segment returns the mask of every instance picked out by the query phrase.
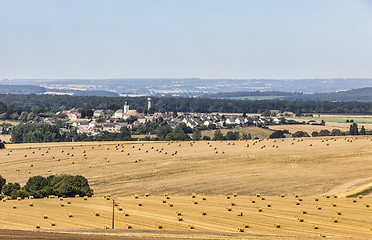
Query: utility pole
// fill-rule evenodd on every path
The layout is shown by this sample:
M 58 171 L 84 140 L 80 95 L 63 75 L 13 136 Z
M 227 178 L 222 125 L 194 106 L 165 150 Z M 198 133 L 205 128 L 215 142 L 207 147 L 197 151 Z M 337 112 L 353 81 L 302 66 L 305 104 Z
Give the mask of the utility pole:
M 115 204 L 117 200 L 117 197 L 111 197 L 112 202 L 113 206 L 112 217 L 112 229 L 114 229 L 114 218 L 115 220 L 114 216 L 115 208 Z

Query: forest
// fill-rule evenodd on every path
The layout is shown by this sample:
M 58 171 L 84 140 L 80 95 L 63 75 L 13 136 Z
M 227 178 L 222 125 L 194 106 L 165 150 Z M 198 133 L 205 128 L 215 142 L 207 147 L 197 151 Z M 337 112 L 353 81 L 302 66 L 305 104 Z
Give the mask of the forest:
M 295 101 L 273 100 L 256 100 L 252 101 L 246 100 L 236 100 L 197 98 L 164 98 L 152 97 L 152 105 L 155 111 L 197 112 L 206 113 L 214 112 L 229 113 L 261 113 L 266 110 L 271 109 L 276 109 L 282 111 L 290 111 L 298 114 L 302 113 L 355 114 L 372 114 L 372 102 L 341 102 L 319 101 Z M 29 113 L 32 112 L 36 114 L 49 111 L 54 112 L 73 108 L 96 109 L 109 109 L 116 110 L 122 107 L 126 101 L 130 105 L 131 109 L 135 109 L 139 112 L 145 111 L 147 104 L 147 97 L 104 97 L 92 96 L 38 95 L 32 94 L 28 95 L 6 94 L 0 94 L 0 119 L 6 119 L 16 112 L 19 116 L 23 112 Z

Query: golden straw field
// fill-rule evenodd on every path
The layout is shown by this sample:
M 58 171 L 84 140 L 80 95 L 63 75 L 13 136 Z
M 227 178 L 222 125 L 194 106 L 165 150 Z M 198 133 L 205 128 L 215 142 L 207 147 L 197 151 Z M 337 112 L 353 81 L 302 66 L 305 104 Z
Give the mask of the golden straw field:
M 206 238 L 203 234 L 223 234 L 216 238 L 228 237 L 255 239 L 317 238 L 322 237 L 343 239 L 347 238 L 372 239 L 372 199 L 370 195 L 362 198 L 346 198 L 347 195 L 362 191 L 372 186 L 372 137 L 351 137 L 235 141 L 159 142 L 94 142 L 72 143 L 10 144 L 0 151 L 0 174 L 10 182 L 25 183 L 29 177 L 40 175 L 64 174 L 83 175 L 88 179 L 95 193 L 94 197 L 86 199 L 81 198 L 60 199 L 56 198 L 11 200 L 0 202 L 0 228 L 42 231 L 67 231 L 74 229 L 80 232 L 88 232 L 92 229 L 101 229 L 104 234 L 111 225 L 112 204 L 103 197 L 108 194 L 119 196 L 119 203 L 116 207 L 116 227 L 123 230 L 125 236 L 135 233 L 139 236 L 155 237 L 165 233 L 175 233 L 186 238 Z M 150 231 L 143 236 L 137 231 Z

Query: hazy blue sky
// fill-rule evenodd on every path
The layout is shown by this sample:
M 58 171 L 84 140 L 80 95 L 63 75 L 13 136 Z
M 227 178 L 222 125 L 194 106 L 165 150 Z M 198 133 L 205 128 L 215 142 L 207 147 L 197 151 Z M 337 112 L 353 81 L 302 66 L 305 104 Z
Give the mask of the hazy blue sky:
M 99 1 L 91 0 L 0 0 L 0 78 L 98 78 L 141 77 L 171 77 L 184 78 L 189 77 L 212 78 L 295 78 L 372 77 L 372 0 L 223 0 L 171 0 L 167 1 L 145 0 L 103 0 Z

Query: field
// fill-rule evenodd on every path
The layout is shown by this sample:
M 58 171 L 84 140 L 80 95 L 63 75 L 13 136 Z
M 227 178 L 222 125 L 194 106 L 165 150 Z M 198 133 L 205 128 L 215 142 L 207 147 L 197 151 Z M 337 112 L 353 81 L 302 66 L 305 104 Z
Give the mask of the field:
M 370 115 L 340 115 L 320 114 L 314 114 L 313 117 L 298 117 L 294 118 L 300 121 L 305 121 L 314 120 L 319 121 L 323 120 L 327 122 L 346 123 L 346 120 L 355 120 L 353 121 L 359 124 L 372 124 L 372 116 Z
M 345 196 L 365 190 L 372 186 L 372 154 L 371 137 L 359 137 L 292 139 L 274 140 L 176 142 L 95 142 L 73 143 L 8 144 L 6 150 L 0 150 L 0 174 L 11 182 L 17 181 L 24 184 L 29 177 L 37 175 L 47 176 L 53 174 L 81 174 L 88 178 L 96 196 L 88 199 L 78 198 L 60 200 L 56 198 L 45 199 L 9 200 L 0 203 L 0 228 L 32 230 L 39 224 L 41 230 L 89 232 L 93 229 L 102 229 L 103 234 L 108 232 L 102 228 L 110 226 L 112 205 L 102 197 L 107 194 L 118 195 L 120 204 L 116 208 L 116 227 L 125 230 L 115 235 L 137 237 L 158 237 L 171 238 L 175 236 L 182 238 L 219 239 L 226 237 L 253 239 L 274 239 L 278 237 L 299 239 L 307 237 L 316 238 L 322 235 L 341 239 L 349 237 L 368 239 L 372 238 L 371 194 L 355 201 Z M 337 198 L 326 198 L 322 195 L 337 195 Z M 128 223 L 133 229 L 126 230 Z M 181 216 L 177 216 L 176 212 L 181 212 Z M 156 229 L 160 224 L 163 229 Z M 164 193 L 170 195 L 168 200 Z M 182 222 L 176 218 L 183 217 Z M 190 197 L 195 192 L 195 198 Z M 244 216 L 237 216 L 242 212 Z M 196 229 L 189 229 L 190 225 Z
M 0 134 L 0 140 L 7 142 L 11 142 L 10 141 L 11 136 L 8 134 Z
M 256 137 L 261 138 L 268 138 L 272 132 L 272 131 L 267 129 L 255 127 L 236 127 L 238 128 L 228 129 L 221 129 L 221 131 L 225 136 L 228 131 L 236 131 L 240 133 L 241 136 L 244 133 L 251 134 L 252 138 Z M 213 138 L 215 130 L 206 130 L 202 131 L 202 133 L 203 136 L 209 136 L 209 137 Z

